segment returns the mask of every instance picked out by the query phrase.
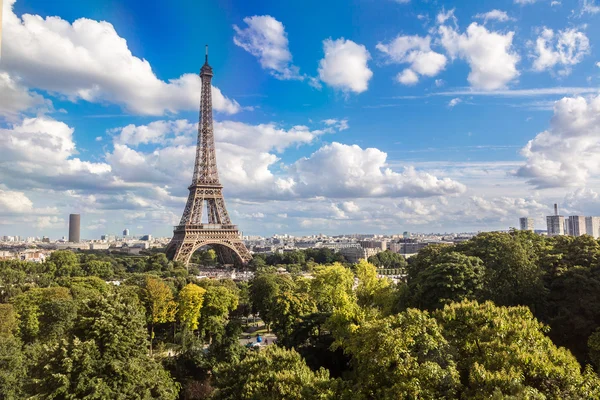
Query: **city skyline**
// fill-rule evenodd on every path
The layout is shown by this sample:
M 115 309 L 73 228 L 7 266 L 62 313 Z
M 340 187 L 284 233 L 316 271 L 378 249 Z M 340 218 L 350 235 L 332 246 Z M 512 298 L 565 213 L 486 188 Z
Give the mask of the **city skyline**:
M 129 228 L 134 233 L 168 237 L 179 220 L 193 168 L 199 91 L 198 71 L 204 60 L 204 44 L 211 44 L 211 63 L 219 72 L 213 83 L 217 159 L 231 217 L 246 235 L 371 232 L 468 232 L 509 229 L 523 216 L 534 218 L 535 227 L 543 227 L 556 202 L 564 215 L 600 216 L 600 165 L 594 156 L 600 145 L 600 55 L 596 49 L 600 5 L 592 1 L 498 1 L 493 8 L 477 2 L 366 1 L 294 4 L 233 2 L 230 8 L 209 4 L 175 4 L 164 10 L 135 0 L 125 5 L 92 1 L 82 3 L 4 0 L 0 92 L 8 94 L 0 100 L 0 235 L 67 237 L 69 214 L 81 214 L 81 238 L 92 238 Z M 305 9 L 315 10 L 309 29 L 294 16 Z

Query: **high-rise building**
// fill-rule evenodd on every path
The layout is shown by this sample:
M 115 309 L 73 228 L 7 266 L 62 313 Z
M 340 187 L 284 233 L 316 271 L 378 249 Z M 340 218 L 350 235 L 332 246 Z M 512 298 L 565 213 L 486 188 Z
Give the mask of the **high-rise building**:
M 129 229 L 125 229 L 124 231 L 123 229 L 123 235 L 124 237 L 128 237 L 130 234 Z
M 552 236 L 563 235 L 565 231 L 564 228 L 565 221 L 564 216 L 559 215 L 558 210 L 558 205 L 554 203 L 554 215 L 548 216 L 546 217 L 547 223 L 547 232 L 548 236 Z
M 591 236 L 597 239 L 600 237 L 600 217 L 596 216 L 592 216 L 590 217 L 585 217 L 586 229 L 586 233 Z
M 568 216 L 568 223 L 569 229 L 568 234 L 572 236 L 583 236 L 586 232 L 586 224 L 585 217 L 581 216 Z
M 526 230 L 533 231 L 534 229 L 534 219 L 532 218 L 527 217 L 523 217 L 519 219 L 520 225 L 520 230 Z
M 80 241 L 80 214 L 70 214 L 69 217 L 69 242 L 74 243 L 79 243 Z

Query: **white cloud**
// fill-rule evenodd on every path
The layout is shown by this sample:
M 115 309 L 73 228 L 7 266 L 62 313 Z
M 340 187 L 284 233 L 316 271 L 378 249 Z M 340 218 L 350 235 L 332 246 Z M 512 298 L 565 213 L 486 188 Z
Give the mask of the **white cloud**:
M 600 89 L 592 87 L 551 87 L 548 88 L 518 89 L 508 90 L 454 90 L 434 93 L 434 95 L 448 96 L 465 95 L 513 97 L 515 98 L 524 97 L 530 97 L 554 95 L 578 95 L 598 93 Z
M 23 14 L 20 18 L 12 10 L 13 0 L 4 4 L 2 68 L 22 79 L 23 84 L 63 95 L 73 101 L 80 99 L 92 102 L 110 102 L 120 104 L 132 112 L 150 115 L 161 115 L 168 112 L 175 113 L 181 110 L 194 110 L 198 108 L 200 97 L 200 77 L 195 74 L 186 74 L 166 82 L 158 78 L 153 71 L 149 62 L 133 55 L 124 38 L 120 37 L 111 23 L 83 18 L 75 20 L 72 24 L 58 17 L 43 18 L 38 15 Z M 231 114 L 240 111 L 241 107 L 236 101 L 226 98 L 217 88 L 213 88 L 213 103 L 215 110 Z
M 174 121 L 155 121 L 147 125 L 143 125 L 137 126 L 133 124 L 120 128 L 110 130 L 111 133 L 120 133 L 115 139 L 116 143 L 137 146 L 141 144 L 156 143 L 164 143 L 165 137 L 169 134 L 173 133 L 177 135 L 184 133 L 190 133 L 197 129 L 197 124 L 192 124 L 186 120 L 178 120 Z
M 262 68 L 269 70 L 276 78 L 284 80 L 293 79 L 301 80 L 305 78 L 299 74 L 299 68 L 292 64 L 292 55 L 289 49 L 287 34 L 284 25 L 273 17 L 268 15 L 262 16 L 255 16 L 243 18 L 248 27 L 243 30 L 236 25 L 233 26 L 236 33 L 233 40 L 236 45 L 243 48 L 251 54 L 258 58 Z
M 454 98 L 450 100 L 447 107 L 452 108 L 454 107 L 463 101 L 459 98 Z
M 386 153 L 376 149 L 367 149 L 335 143 L 323 146 L 309 157 L 301 159 L 287 166 L 276 166 L 279 159 L 275 152 L 283 152 L 286 148 L 310 143 L 323 134 L 344 129 L 344 123 L 332 119 L 323 121 L 328 129 L 311 130 L 303 126 L 296 126 L 286 130 L 272 124 L 250 125 L 238 122 L 224 121 L 215 124 L 215 136 L 217 140 L 217 159 L 221 180 L 230 194 L 247 199 L 287 199 L 326 196 L 334 198 L 361 197 L 410 196 L 425 197 L 464 192 L 464 185 L 448 179 L 439 179 L 432 175 L 408 167 L 396 173 L 385 165 Z M 187 144 L 173 145 L 172 132 L 159 140 L 166 145 L 147 153 L 120 143 L 122 136 L 115 136 L 114 151 L 105 157 L 112 169 L 112 173 L 124 182 L 157 183 L 174 187 L 183 196 L 184 188 L 191 178 L 195 152 L 195 141 L 189 139 Z M 135 127 L 140 131 L 145 131 L 144 127 Z M 194 138 L 188 133 L 183 133 L 190 139 Z M 164 121 L 159 126 L 170 125 Z
M 396 172 L 386 166 L 387 153 L 374 148 L 363 149 L 356 145 L 349 146 L 335 142 L 331 144 L 323 146 L 309 157 L 300 159 L 290 167 L 290 173 L 295 182 L 293 190 L 297 195 L 306 196 L 325 196 L 331 198 L 375 197 L 424 197 L 462 193 L 465 189 L 464 185 L 449 179 L 439 179 L 432 175 L 407 167 L 401 172 Z M 327 174 L 322 173 L 327 170 Z
M 0 180 L 6 183 L 10 182 L 19 187 L 30 186 L 37 188 L 41 186 L 47 187 L 68 185 L 75 186 L 99 187 L 102 182 L 109 178 L 110 166 L 104 163 L 96 163 L 82 160 L 74 157 L 77 153 L 73 139 L 73 129 L 62 122 L 56 121 L 48 117 L 37 117 L 25 119 L 9 128 L 0 129 Z
M 346 119 L 340 119 L 342 120 L 336 119 L 327 119 L 322 121 L 324 123 L 332 128 L 338 130 L 336 131 L 341 131 L 345 130 L 349 128 L 348 120 Z
M 4 190 L 0 189 L 0 214 L 13 213 L 25 213 L 30 212 L 33 208 L 33 204 L 31 200 L 22 192 Z
M 397 80 L 404 84 L 414 84 L 419 80 L 418 75 L 422 75 L 431 77 L 436 75 L 443 70 L 446 64 L 446 57 L 439 53 L 432 51 L 430 46 L 431 40 L 430 36 L 423 37 L 417 36 L 405 36 L 399 35 L 394 40 L 387 44 L 379 43 L 375 47 L 387 56 L 387 62 L 402 64 L 410 64 L 409 68 L 398 74 Z
M 514 3 L 517 4 L 525 5 L 526 4 L 532 4 L 539 0 L 514 0 Z
M 253 125 L 232 121 L 215 122 L 214 127 L 217 144 L 217 160 L 221 179 L 234 195 L 247 195 L 262 198 L 289 192 L 291 183 L 286 177 L 278 178 L 270 170 L 279 159 L 273 152 L 283 152 L 286 148 L 310 143 L 323 134 L 338 132 L 348 127 L 347 120 L 330 119 L 324 121 L 326 128 L 312 130 L 305 126 L 294 126 L 289 129 L 285 129 L 273 123 Z M 138 126 L 132 125 L 114 130 L 114 150 L 106 156 L 114 174 L 126 182 L 151 183 L 159 183 L 183 190 L 189 182 L 194 161 L 196 141 L 196 124 L 192 124 L 185 120 L 177 121 L 156 121 L 150 124 Z M 133 149 L 138 145 L 147 142 L 158 143 L 159 147 L 147 153 Z
M 583 0 L 583 4 L 581 12 L 582 14 L 584 13 L 595 14 L 600 12 L 600 5 L 596 4 L 596 0 Z
M 475 15 L 475 18 L 483 19 L 484 23 L 490 20 L 495 20 L 501 22 L 505 22 L 511 20 L 513 20 L 513 18 L 509 17 L 507 13 L 504 11 L 496 9 L 494 9 L 490 11 L 485 13 L 480 13 Z
M 548 130 L 540 133 L 522 149 L 521 154 L 527 159 L 525 164 L 517 171 L 517 175 L 528 179 L 528 183 L 539 188 L 554 187 L 583 186 L 591 177 L 600 173 L 600 159 L 598 155 L 600 151 L 600 96 L 589 98 L 578 97 L 572 98 L 564 98 L 556 103 L 554 107 L 554 114 Z
M 465 33 L 458 33 L 454 28 L 440 25 L 439 30 L 441 37 L 441 42 L 453 59 L 458 57 L 467 61 L 471 68 L 468 80 L 474 88 L 485 90 L 496 90 L 504 87 L 519 75 L 516 65 L 519 60 L 519 55 L 511 49 L 514 32 L 508 32 L 504 34 L 487 30 L 484 26 L 472 23 Z
M 439 25 L 443 24 L 448 20 L 452 19 L 452 20 L 456 21 L 456 16 L 455 18 L 454 13 L 455 9 L 452 9 L 446 12 L 443 10 L 437 15 L 436 20 Z
M 396 78 L 399 82 L 405 85 L 413 85 L 417 83 L 419 79 L 419 76 L 411 69 L 405 69 L 405 70 L 398 74 Z
M 322 81 L 334 88 L 347 92 L 361 93 L 367 90 L 369 81 L 374 73 L 368 67 L 368 61 L 371 57 L 365 46 L 356 43 L 350 40 L 340 39 L 335 40 L 329 39 L 323 40 L 323 45 L 325 56 L 319 63 L 319 76 Z
M 20 113 L 36 107 L 45 105 L 51 109 L 52 104 L 44 99 L 41 95 L 30 91 L 9 75 L 8 73 L 0 71 L 0 116 L 4 116 L 10 118 L 15 118 Z
M 536 40 L 533 66 L 533 70 L 542 71 L 550 69 L 557 65 L 565 67 L 560 73 L 565 75 L 570 73 L 570 67 L 581 62 L 585 56 L 590 53 L 590 47 L 589 40 L 584 33 L 573 29 L 566 29 L 555 34 L 552 29 L 544 28 L 539 36 Z

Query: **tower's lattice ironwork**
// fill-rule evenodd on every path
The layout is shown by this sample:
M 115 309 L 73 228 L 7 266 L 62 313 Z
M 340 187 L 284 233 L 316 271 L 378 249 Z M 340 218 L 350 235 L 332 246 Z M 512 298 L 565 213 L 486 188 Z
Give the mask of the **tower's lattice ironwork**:
M 167 249 L 167 256 L 174 261 L 180 261 L 187 264 L 193 254 L 198 248 L 209 245 L 215 248 L 221 262 L 228 264 L 233 262 L 236 257 L 242 264 L 247 262 L 252 258 L 248 250 L 241 240 L 237 226 L 232 224 L 225 205 L 217 168 L 212 115 L 212 104 L 211 81 L 214 73 L 208 62 L 208 45 L 206 51 L 206 60 L 200 71 L 201 83 L 201 97 L 196 156 L 192 183 L 189 187 L 189 196 L 179 225 L 174 227 L 174 235 Z M 206 203 L 208 224 L 201 222 Z

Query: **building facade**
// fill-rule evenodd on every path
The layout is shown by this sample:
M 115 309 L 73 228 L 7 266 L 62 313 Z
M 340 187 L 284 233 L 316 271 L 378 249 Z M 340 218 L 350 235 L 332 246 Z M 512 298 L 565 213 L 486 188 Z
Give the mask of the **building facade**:
M 67 240 L 71 243 L 79 243 L 80 241 L 80 214 L 70 214 L 69 217 L 69 240 Z
M 586 224 L 585 217 L 581 216 L 568 216 L 568 227 L 569 229 L 568 234 L 572 236 L 581 236 L 586 234 Z
M 523 217 L 519 219 L 520 225 L 520 230 L 523 230 L 534 231 L 534 219 L 532 218 L 527 217 Z
M 565 231 L 564 230 L 565 221 L 564 216 L 556 215 L 546 216 L 547 226 L 547 232 L 548 236 L 553 236 L 564 235 Z
M 600 217 L 596 216 L 585 217 L 586 229 L 586 233 L 591 236 L 597 239 L 600 237 Z

